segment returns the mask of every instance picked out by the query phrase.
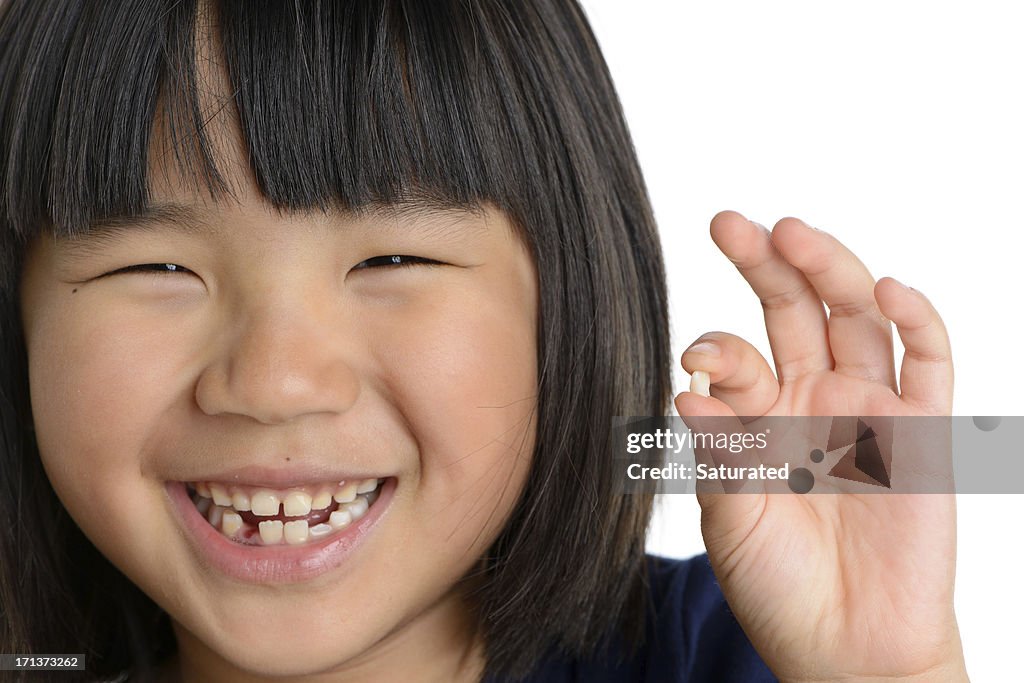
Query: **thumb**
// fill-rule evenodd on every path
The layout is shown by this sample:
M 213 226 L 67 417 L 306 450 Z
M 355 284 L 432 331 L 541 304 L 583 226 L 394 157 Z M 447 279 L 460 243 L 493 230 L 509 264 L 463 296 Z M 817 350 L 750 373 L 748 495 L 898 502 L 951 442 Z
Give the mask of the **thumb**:
M 756 525 L 767 501 L 763 482 L 757 480 L 701 479 L 699 471 L 696 485 L 697 499 L 701 509 L 701 527 L 706 547 L 713 564 L 731 556 Z M 699 468 L 702 463 L 707 471 L 723 465 L 729 467 L 756 467 L 759 463 L 751 460 L 749 452 L 733 453 L 726 448 L 712 447 L 713 439 L 701 441 L 700 437 L 716 434 L 729 434 L 746 432 L 746 428 L 728 405 L 717 399 L 691 390 L 675 396 L 675 404 L 681 418 L 693 434 L 695 457 Z M 698 376 L 690 389 L 705 390 L 701 385 L 703 378 Z

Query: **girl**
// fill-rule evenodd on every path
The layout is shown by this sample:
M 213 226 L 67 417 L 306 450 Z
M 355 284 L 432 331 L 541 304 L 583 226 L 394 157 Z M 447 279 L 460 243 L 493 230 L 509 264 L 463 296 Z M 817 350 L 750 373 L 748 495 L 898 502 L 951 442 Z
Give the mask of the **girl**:
M 706 680 L 965 680 L 953 605 L 953 497 L 700 495 L 707 556 L 669 563 L 643 554 L 651 495 L 618 495 L 607 430 L 616 415 L 663 415 L 670 397 L 670 351 L 662 259 L 650 207 L 610 78 L 580 8 L 570 1 L 310 3 L 141 0 L 68 4 L 14 0 L 0 8 L 2 364 L 2 650 L 7 653 L 84 652 L 87 680 L 253 681 Z M 683 392 L 674 403 L 683 416 L 834 413 L 838 403 L 856 414 L 949 414 L 952 386 L 949 346 L 941 320 L 926 298 L 888 278 L 878 282 L 835 238 L 785 218 L 771 232 L 729 211 L 712 220 L 712 236 L 762 299 L 778 377 L 747 341 L 715 332 L 682 355 L 685 370 L 708 373 L 714 394 Z M 889 320 L 896 323 L 908 352 L 896 387 Z M 879 519 L 901 521 L 886 537 L 865 529 Z

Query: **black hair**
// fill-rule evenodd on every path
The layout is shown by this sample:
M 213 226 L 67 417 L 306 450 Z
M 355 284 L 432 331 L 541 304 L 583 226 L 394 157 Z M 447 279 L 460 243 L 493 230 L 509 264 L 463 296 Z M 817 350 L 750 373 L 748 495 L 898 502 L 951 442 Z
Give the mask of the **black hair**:
M 197 17 L 210 10 L 231 84 L 224 101 L 237 118 L 253 176 L 264 198 L 281 210 L 352 209 L 414 198 L 448 206 L 475 207 L 490 201 L 510 218 L 532 250 L 540 278 L 537 433 L 529 480 L 503 531 L 481 561 L 484 580 L 472 600 L 485 639 L 488 673 L 522 677 L 549 650 L 583 655 L 609 643 L 610 632 L 634 646 L 643 638 L 645 601 L 644 548 L 652 501 L 650 494 L 616 495 L 609 433 L 615 415 L 663 415 L 669 401 L 671 366 L 664 266 L 649 201 L 613 83 L 585 16 L 574 0 L 377 0 L 358 2 L 255 0 L 100 0 L 71 3 L 9 0 L 0 10 L 0 520 L 0 652 L 84 652 L 94 675 L 148 667 L 175 647 L 165 614 L 100 555 L 61 507 L 42 469 L 33 436 L 18 287 L 25 246 L 41 231 L 77 235 L 99 220 L 135 215 L 147 209 L 151 139 L 158 116 L 184 174 L 215 199 L 231 193 L 204 125 L 210 113 L 197 84 Z

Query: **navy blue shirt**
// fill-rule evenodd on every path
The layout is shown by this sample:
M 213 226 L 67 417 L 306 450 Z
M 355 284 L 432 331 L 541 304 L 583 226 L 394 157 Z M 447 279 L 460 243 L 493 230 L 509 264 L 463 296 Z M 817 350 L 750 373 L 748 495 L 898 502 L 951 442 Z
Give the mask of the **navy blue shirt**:
M 608 662 L 603 654 L 583 660 L 557 655 L 549 656 L 541 662 L 525 683 L 757 683 L 778 681 L 755 651 L 735 619 L 720 590 L 705 553 L 685 560 L 671 559 L 647 555 L 652 600 L 648 604 L 646 641 L 632 659 L 624 663 Z

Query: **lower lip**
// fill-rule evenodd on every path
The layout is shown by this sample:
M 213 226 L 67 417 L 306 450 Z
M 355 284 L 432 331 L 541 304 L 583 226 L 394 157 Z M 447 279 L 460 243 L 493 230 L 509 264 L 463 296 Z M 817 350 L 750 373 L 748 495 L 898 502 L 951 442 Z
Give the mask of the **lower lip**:
M 184 527 L 187 540 L 205 564 L 230 577 L 246 583 L 260 584 L 293 583 L 307 581 L 341 566 L 358 547 L 383 516 L 389 504 L 396 485 L 395 477 L 388 477 L 382 486 L 377 500 L 370 506 L 365 515 L 342 530 L 325 538 L 300 545 L 254 546 L 242 545 L 231 541 L 212 526 L 200 513 L 191 499 L 183 482 L 167 482 L 166 489 Z

